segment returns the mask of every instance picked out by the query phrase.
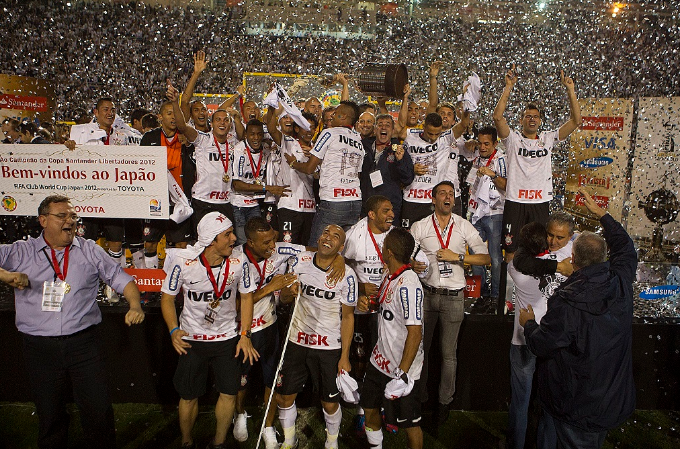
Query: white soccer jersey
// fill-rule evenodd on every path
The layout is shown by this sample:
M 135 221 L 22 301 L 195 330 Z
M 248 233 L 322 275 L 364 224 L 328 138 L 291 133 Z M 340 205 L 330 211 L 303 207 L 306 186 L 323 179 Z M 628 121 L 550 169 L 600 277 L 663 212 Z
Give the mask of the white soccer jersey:
M 278 209 L 282 208 L 302 212 L 315 212 L 316 208 L 313 190 L 313 176 L 305 174 L 291 168 L 285 160 L 284 154 L 292 154 L 299 162 L 306 162 L 308 159 L 305 155 L 298 141 L 288 136 L 282 136 L 281 148 L 277 147 L 272 151 L 272 161 L 267 175 L 273 175 L 274 184 L 281 186 L 288 185 L 291 191 L 288 196 L 279 198 L 278 205 Z
M 305 347 L 324 350 L 341 349 L 341 327 L 342 305 L 356 306 L 357 295 L 356 276 L 351 267 L 345 266 L 345 276 L 334 285 L 329 285 L 327 279 L 327 273 L 315 265 L 316 253 L 310 252 L 302 252 L 298 258 L 298 262 L 294 271 L 298 275 L 302 291 L 294 320 L 291 324 L 292 328 L 289 341 Z
M 234 148 L 238 141 L 235 134 L 229 133 L 227 141 L 223 144 L 217 143 L 212 132 L 208 133 L 198 132 L 197 137 L 193 143 L 195 147 L 196 173 L 196 180 L 192 190 L 192 197 L 205 202 L 217 204 L 223 204 L 230 203 L 231 197 L 234 155 Z M 229 178 L 226 183 L 223 178 L 225 171 L 223 158 L 228 154 L 227 174 Z
M 264 184 L 266 181 L 266 173 L 268 168 L 269 158 L 269 145 L 262 144 L 261 152 L 248 154 L 247 142 L 245 140 L 238 143 L 233 150 L 234 157 L 233 174 L 233 179 L 248 183 L 253 183 L 255 179 L 254 174 L 258 172 L 258 177 Z M 264 193 L 241 193 L 234 190 L 232 197 L 231 202 L 234 207 L 252 207 L 258 205 L 258 200 L 266 198 Z
M 320 167 L 320 186 L 319 195 L 321 200 L 335 202 L 362 200 L 359 175 L 361 171 L 365 153 L 361 141 L 361 135 L 354 130 L 346 127 L 334 127 L 324 131 L 320 134 L 311 154 L 322 160 Z
M 506 192 L 506 198 L 511 201 L 521 203 L 543 203 L 552 200 L 553 194 L 551 154 L 553 146 L 559 142 L 559 130 L 540 133 L 537 139 L 529 139 L 512 129 L 508 137 L 502 140 L 505 147 L 508 166 L 508 174 Z
M 401 362 L 407 335 L 407 326 L 422 326 L 423 322 L 423 303 L 424 293 L 417 275 L 411 270 L 406 270 L 391 282 L 386 279 L 384 288 L 387 292 L 381 292 L 380 314 L 377 343 L 372 352 L 370 361 L 375 368 L 390 377 L 394 377 L 394 371 Z M 408 372 L 408 376 L 414 380 L 420 379 L 424 356 L 421 327 L 421 341 L 415 358 Z
M 414 164 L 425 164 L 428 168 L 428 173 L 424 175 L 416 175 L 412 183 L 404 189 L 403 200 L 413 203 L 432 203 L 432 188 L 441 181 L 447 178 L 447 172 L 450 166 L 449 162 L 451 155 L 455 154 L 456 173 L 457 177 L 457 152 L 453 146 L 454 138 L 451 130 L 444 131 L 435 143 L 429 143 L 422 139 L 422 130 L 416 129 L 409 129 L 404 144 L 405 151 L 409 153 Z
M 206 319 L 210 307 L 210 303 L 215 300 L 214 289 L 205 267 L 199 257 L 191 260 L 183 257 L 181 250 L 175 256 L 172 261 L 172 267 L 167 270 L 168 274 L 163 283 L 161 291 L 175 297 L 182 288 L 184 295 L 184 307 L 180 316 L 180 328 L 189 334 L 182 338 L 186 340 L 209 341 L 229 340 L 237 335 L 236 308 L 236 297 L 237 291 L 241 293 L 251 293 L 257 288 L 251 277 L 248 264 L 242 254 L 233 254 L 220 266 L 211 268 L 216 283 L 221 289 L 225 273 L 228 273 L 226 287 L 215 310 L 214 321 L 211 325 Z
M 285 274 L 288 265 L 288 261 L 292 256 L 291 269 L 297 262 L 297 255 L 306 250 L 304 246 L 277 242 L 275 251 L 270 258 L 257 263 L 250 259 L 243 249 L 243 244 L 234 249 L 234 253 L 241 255 L 249 266 L 249 271 L 253 282 L 258 290 L 270 282 L 275 275 L 280 274 Z M 268 327 L 276 322 L 276 314 L 275 309 L 278 298 L 278 291 L 268 296 L 262 298 L 254 304 L 253 318 L 251 330 L 254 333 Z M 264 282 L 259 274 L 263 272 L 265 277 Z
M 120 128 L 112 127 L 111 134 L 107 137 L 106 131 L 100 128 L 97 122 L 78 125 L 72 125 L 70 133 L 70 140 L 74 140 L 78 145 L 139 145 L 139 139 L 135 139 L 133 135 Z
M 502 215 L 504 210 L 505 196 L 505 191 L 498 189 L 491 178 L 487 176 L 475 176 L 474 182 L 470 186 L 470 195 L 468 205 L 468 213 L 469 219 L 474 225 L 475 221 L 470 219 L 472 218 L 480 205 L 480 196 L 484 196 L 482 203 L 488 204 L 488 209 L 481 216 Z M 490 158 L 483 158 L 479 156 L 474 159 L 472 165 L 475 175 L 477 170 L 482 167 L 488 167 L 496 173 L 500 177 L 507 178 L 507 174 L 505 154 L 498 149 Z
M 542 318 L 547 311 L 547 301 L 561 283 L 565 281 L 567 277 L 559 273 L 543 276 L 541 278 L 525 275 L 516 270 L 513 263 L 508 264 L 508 273 L 512 278 L 515 284 L 516 304 L 517 308 L 527 308 L 529 304 L 532 306 L 535 316 L 535 320 L 539 325 Z M 573 241 L 570 241 L 562 248 L 555 252 L 551 252 L 539 258 L 561 261 L 571 257 Z M 517 345 L 525 345 L 524 329 L 519 324 L 519 313 L 516 313 L 514 320 L 514 331 L 512 340 L 512 344 Z

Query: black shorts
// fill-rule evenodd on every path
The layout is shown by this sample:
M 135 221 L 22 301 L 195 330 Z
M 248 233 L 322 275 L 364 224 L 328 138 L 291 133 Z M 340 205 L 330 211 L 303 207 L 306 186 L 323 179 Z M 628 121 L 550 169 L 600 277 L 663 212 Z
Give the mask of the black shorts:
M 196 230 L 199 222 L 205 215 L 213 211 L 223 213 L 233 224 L 234 222 L 233 206 L 229 203 L 210 203 L 195 199 L 192 199 L 191 205 L 194 211 L 191 217 L 192 234 L 195 238 L 197 234 Z
M 378 410 L 383 406 L 385 413 L 385 420 L 387 424 L 393 425 L 403 428 L 421 427 L 421 402 L 418 393 L 421 387 L 421 380 L 416 381 L 414 387 L 409 395 L 393 400 L 388 400 L 384 395 L 385 386 L 393 379 L 381 372 L 370 363 L 366 372 L 360 397 L 360 406 L 365 409 L 371 409 Z
M 112 242 L 123 242 L 125 239 L 125 219 L 113 219 L 89 217 L 87 218 L 83 218 L 77 227 L 77 235 L 86 239 L 94 240 L 96 241 L 100 236 L 100 232 L 102 232 L 105 239 Z
M 208 342 L 196 341 L 190 341 L 191 348 L 187 348 L 187 355 L 180 355 L 173 381 L 176 390 L 182 399 L 189 400 L 205 395 L 209 368 L 212 365 L 216 388 L 219 393 L 230 395 L 236 395 L 239 387 L 240 359 L 235 357 L 236 353 L 236 347 L 240 337 L 238 336 L 228 340 Z
M 251 341 L 254 348 L 259 354 L 259 358 L 258 362 L 262 370 L 263 381 L 266 387 L 272 387 L 277 366 L 279 359 L 279 345 L 278 328 L 274 323 L 266 328 L 253 333 Z M 253 366 L 249 362 L 241 363 L 241 371 L 240 386 L 239 390 L 243 390 L 247 387 L 248 383 L 249 374 Z
M 312 222 L 315 214 L 310 212 L 299 212 L 283 208 L 278 209 L 278 221 L 279 241 L 297 244 L 307 244 L 311 233 Z
M 187 242 L 191 240 L 191 220 L 190 218 L 179 224 L 169 219 L 167 220 L 142 220 L 143 238 L 143 242 L 159 242 L 165 234 L 167 244 L 168 243 L 172 243 Z
M 415 222 L 424 218 L 433 213 L 433 203 L 418 203 L 403 201 L 401 211 L 401 226 L 406 229 L 409 229 Z
M 368 363 L 373 349 L 377 341 L 378 333 L 378 313 L 371 313 L 369 314 L 354 314 L 354 332 L 350 352 L 350 362 Z
M 276 388 L 277 394 L 288 395 L 300 393 L 303 389 L 308 377 L 311 376 L 315 392 L 319 392 L 322 401 L 332 403 L 339 403 L 340 396 L 336 381 L 338 370 L 338 365 L 341 355 L 341 349 L 329 350 L 314 349 L 305 347 L 289 342 L 286 349 L 283 366 L 277 380 Z
M 533 222 L 538 222 L 546 226 L 549 215 L 549 202 L 539 203 L 519 203 L 506 200 L 504 208 L 503 219 L 503 238 L 502 245 L 506 252 L 513 253 L 517 250 L 517 238 L 522 227 L 527 224 Z

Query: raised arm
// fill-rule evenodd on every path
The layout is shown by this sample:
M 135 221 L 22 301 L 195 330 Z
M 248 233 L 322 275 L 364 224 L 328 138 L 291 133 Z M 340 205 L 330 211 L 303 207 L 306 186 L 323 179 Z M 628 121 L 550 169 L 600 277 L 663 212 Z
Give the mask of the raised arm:
M 383 96 L 381 96 L 376 98 L 377 106 L 378 104 L 379 114 L 389 114 L 389 111 L 386 104 L 387 100 L 387 97 Z
M 177 129 L 180 133 L 186 137 L 188 141 L 193 143 L 198 136 L 197 131 L 186 123 L 184 115 L 179 105 L 179 92 L 168 80 L 166 96 L 172 103 Z
M 399 112 L 398 117 L 397 123 L 395 125 L 395 133 L 400 139 L 404 140 L 406 137 L 406 126 L 408 114 L 408 108 L 409 98 L 411 91 L 410 85 L 408 83 L 404 88 L 402 102 Z
M 429 87 L 428 98 L 429 104 L 425 114 L 436 112 L 438 104 L 438 84 L 437 77 L 440 70 L 444 63 L 440 61 L 436 61 L 431 64 L 429 71 Z
M 564 124 L 559 129 L 559 139 L 560 141 L 565 139 L 575 130 L 580 126 L 582 121 L 580 107 L 575 91 L 573 79 L 569 77 L 565 77 L 563 69 L 560 74 L 562 84 L 566 87 L 570 110 L 570 120 Z
M 198 51 L 194 56 L 194 70 L 182 96 L 182 103 L 181 108 L 185 117 L 190 117 L 190 110 L 191 98 L 193 97 L 195 86 L 200 75 L 204 71 L 207 66 L 206 59 L 204 51 Z M 174 116 L 177 116 L 176 111 Z
M 268 106 L 267 111 L 265 115 L 265 120 L 267 127 L 267 129 L 272 138 L 274 142 L 277 146 L 281 147 L 282 141 L 282 134 L 278 128 L 278 116 L 276 112 L 272 106 Z
M 510 133 L 510 129 L 504 116 L 510 94 L 517 81 L 517 77 L 515 73 L 515 65 L 513 64 L 510 70 L 505 74 L 505 86 L 501 96 L 493 112 L 493 120 L 498 133 L 498 137 L 502 139 L 507 138 Z
M 470 125 L 470 112 L 463 109 L 461 118 L 452 128 L 453 135 L 455 139 L 457 139 L 464 134 Z
M 349 99 L 349 82 L 348 77 L 347 75 L 343 73 L 338 73 L 335 78 L 342 86 L 341 97 L 341 101 L 348 101 Z

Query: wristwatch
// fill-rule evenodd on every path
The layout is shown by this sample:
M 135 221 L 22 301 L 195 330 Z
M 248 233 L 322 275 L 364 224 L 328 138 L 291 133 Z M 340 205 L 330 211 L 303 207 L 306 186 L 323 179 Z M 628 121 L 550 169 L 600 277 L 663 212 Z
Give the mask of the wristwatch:
M 240 335 L 250 339 L 252 337 L 252 333 L 251 330 L 247 330 L 246 332 L 245 330 L 240 332 Z
M 465 258 L 465 254 L 459 254 L 458 259 L 459 262 L 462 263 L 463 263 Z

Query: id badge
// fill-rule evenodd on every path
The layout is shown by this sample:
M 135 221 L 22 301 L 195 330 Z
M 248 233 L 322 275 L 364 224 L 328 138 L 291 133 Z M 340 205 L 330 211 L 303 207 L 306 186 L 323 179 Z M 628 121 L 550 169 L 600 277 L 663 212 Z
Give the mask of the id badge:
M 206 308 L 204 319 L 204 324 L 207 328 L 211 328 L 218 318 L 218 312 L 222 306 L 221 304 L 214 308 L 212 308 L 209 304 Z
M 43 285 L 42 306 L 42 311 L 51 312 L 61 312 L 63 300 L 66 293 L 66 283 L 60 281 L 45 281 Z
M 380 170 L 376 170 L 376 171 L 371 172 L 369 176 L 371 181 L 372 187 L 375 188 L 382 185 L 383 183 L 383 179 Z
M 466 181 L 468 184 L 473 185 L 475 182 L 477 178 L 477 173 L 478 169 L 474 167 L 472 167 L 469 172 L 468 177 L 467 175 Z
M 441 278 L 448 278 L 452 276 L 452 264 L 448 262 L 444 262 L 440 261 L 441 262 L 438 262 L 439 273 Z

